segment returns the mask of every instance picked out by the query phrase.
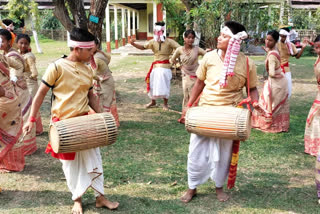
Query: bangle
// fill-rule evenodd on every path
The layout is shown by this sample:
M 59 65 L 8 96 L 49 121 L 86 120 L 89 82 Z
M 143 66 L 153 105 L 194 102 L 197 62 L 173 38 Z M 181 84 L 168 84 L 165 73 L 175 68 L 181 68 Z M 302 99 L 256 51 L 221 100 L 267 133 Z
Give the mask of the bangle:
M 188 103 L 187 106 L 188 107 L 192 107 L 193 104 L 192 103 Z
M 30 116 L 29 119 L 30 123 L 31 121 L 32 123 L 37 121 L 38 120 L 34 117 Z

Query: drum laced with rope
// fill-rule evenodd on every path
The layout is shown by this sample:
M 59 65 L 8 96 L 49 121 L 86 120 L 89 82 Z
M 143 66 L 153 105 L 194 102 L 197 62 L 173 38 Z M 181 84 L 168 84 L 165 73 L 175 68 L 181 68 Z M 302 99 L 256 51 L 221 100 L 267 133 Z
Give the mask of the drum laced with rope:
M 195 107 L 189 109 L 187 113 L 186 118 L 185 126 L 188 132 L 204 136 L 235 140 L 239 140 L 243 141 L 249 138 L 251 130 L 251 122 L 249 109 L 237 108 L 230 106 L 201 106 Z
M 248 97 L 240 102 L 237 107 L 229 106 L 203 106 L 193 107 L 189 109 L 186 115 L 185 124 L 186 129 L 188 132 L 209 137 L 214 137 L 226 139 L 245 141 L 249 138 L 251 131 L 251 111 L 250 104 L 252 104 L 249 87 L 250 83 L 249 76 L 249 62 L 247 56 L 246 60 L 247 64 L 246 68 L 247 72 L 247 91 Z M 247 109 L 242 108 L 243 103 L 247 105 Z
M 52 148 L 55 153 L 64 153 L 75 152 L 88 149 L 110 145 L 114 143 L 116 139 L 118 132 L 115 120 L 111 113 L 100 113 L 76 117 L 59 121 L 51 124 L 50 129 L 50 133 L 49 137 Z

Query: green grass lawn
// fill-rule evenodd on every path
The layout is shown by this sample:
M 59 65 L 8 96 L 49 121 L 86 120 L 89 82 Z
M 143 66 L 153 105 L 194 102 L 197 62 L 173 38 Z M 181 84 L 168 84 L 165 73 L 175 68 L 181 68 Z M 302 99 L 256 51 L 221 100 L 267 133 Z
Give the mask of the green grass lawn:
M 118 211 L 112 211 L 94 208 L 94 193 L 90 189 L 83 197 L 84 209 L 85 213 L 217 213 L 320 213 L 317 201 L 314 180 L 314 168 L 315 158 L 304 153 L 304 144 L 303 140 L 306 117 L 317 92 L 317 88 L 313 75 L 313 64 L 316 57 L 305 57 L 298 60 L 291 59 L 294 91 L 291 100 L 291 110 L 290 129 L 289 133 L 266 134 L 254 129 L 249 140 L 241 144 L 236 187 L 228 192 L 232 198 L 226 203 L 218 203 L 214 191 L 214 183 L 210 181 L 198 188 L 198 196 L 190 203 L 186 205 L 180 202 L 179 198 L 187 188 L 187 175 L 186 168 L 189 139 L 189 135 L 181 124 L 176 121 L 180 115 L 173 112 L 166 112 L 159 108 L 147 109 L 142 108 L 148 101 L 145 89 L 144 77 L 153 59 L 149 56 L 113 56 L 110 67 L 116 80 L 118 107 L 121 123 L 118 140 L 114 145 L 101 148 L 104 169 L 105 191 L 107 198 L 121 202 Z M 0 213 L 70 213 L 72 205 L 71 195 L 67 187 L 61 167 L 61 163 L 45 154 L 44 150 L 48 140 L 49 102 L 48 97 L 41 109 L 46 132 L 38 138 L 39 149 L 36 153 L 26 159 L 26 166 L 23 172 L 16 173 L 0 174 L 0 187 L 4 189 L 0 196 Z M 36 54 L 38 66 L 41 75 L 49 63 L 68 51 L 63 42 L 48 42 L 40 44 L 46 54 Z M 180 80 L 173 80 L 169 104 L 173 110 L 181 111 L 182 93 L 182 88 Z M 258 66 L 258 71 L 260 78 L 263 72 L 264 57 L 252 57 Z

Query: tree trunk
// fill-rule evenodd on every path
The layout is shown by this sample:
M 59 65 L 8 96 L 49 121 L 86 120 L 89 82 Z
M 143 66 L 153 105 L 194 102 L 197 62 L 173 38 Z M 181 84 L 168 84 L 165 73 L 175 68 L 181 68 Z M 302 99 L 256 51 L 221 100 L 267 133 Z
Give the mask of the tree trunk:
M 84 4 L 83 0 L 54 0 L 55 9 L 54 10 L 54 14 L 64 27 L 67 31 L 71 32 L 72 28 L 76 27 L 87 30 L 95 36 L 101 41 L 102 35 L 102 27 L 103 21 L 105 17 L 105 11 L 108 1 L 109 0 L 91 0 L 90 5 L 90 11 L 89 18 L 91 14 L 92 15 L 98 17 L 99 19 L 98 23 L 96 23 L 89 21 L 84 8 Z M 66 6 L 66 2 L 67 3 L 73 19 L 70 18 L 68 10 Z
M 101 46 L 102 34 L 102 26 L 105 16 L 105 10 L 107 6 L 108 2 L 109 1 L 103 0 L 91 0 L 90 7 L 90 12 L 89 16 L 92 15 L 98 17 L 99 19 L 98 23 L 96 23 L 89 21 L 88 26 L 88 28 L 89 32 L 90 32 L 99 39 L 99 47 Z

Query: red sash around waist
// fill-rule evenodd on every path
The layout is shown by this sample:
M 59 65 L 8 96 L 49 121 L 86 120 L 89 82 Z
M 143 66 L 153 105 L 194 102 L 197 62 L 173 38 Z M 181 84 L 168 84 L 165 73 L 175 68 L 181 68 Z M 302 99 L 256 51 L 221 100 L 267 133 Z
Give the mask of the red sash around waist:
M 285 67 L 289 67 L 289 62 L 285 62 L 287 63 L 281 64 L 282 71 L 285 73 Z
M 151 66 L 145 79 L 145 81 L 147 84 L 147 92 L 151 91 L 150 90 L 150 76 L 152 71 L 155 64 L 168 64 L 170 63 L 169 60 L 164 60 L 162 61 L 154 61 Z

